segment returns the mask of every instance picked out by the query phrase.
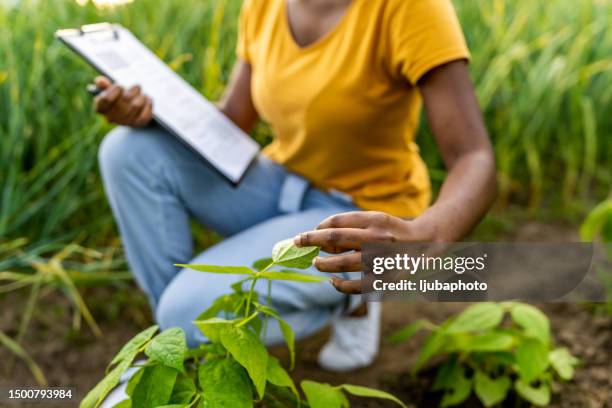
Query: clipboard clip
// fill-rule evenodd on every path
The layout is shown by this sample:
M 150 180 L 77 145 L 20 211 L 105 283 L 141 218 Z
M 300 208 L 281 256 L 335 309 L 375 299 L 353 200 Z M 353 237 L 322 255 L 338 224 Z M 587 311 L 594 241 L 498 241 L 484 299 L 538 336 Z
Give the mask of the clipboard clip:
M 56 36 L 58 37 L 67 36 L 65 37 L 78 35 L 82 36 L 87 35 L 91 35 L 97 39 L 103 39 L 107 38 L 115 40 L 119 40 L 119 31 L 115 25 L 107 22 L 103 22 L 105 23 L 100 23 L 84 25 L 77 29 L 65 29 L 56 31 Z

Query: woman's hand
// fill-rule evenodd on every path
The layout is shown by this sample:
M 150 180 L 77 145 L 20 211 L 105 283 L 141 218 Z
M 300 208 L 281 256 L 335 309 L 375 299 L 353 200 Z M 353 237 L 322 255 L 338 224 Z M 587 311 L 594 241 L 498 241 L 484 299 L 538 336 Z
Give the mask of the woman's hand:
M 323 251 L 338 255 L 314 258 L 314 266 L 321 271 L 328 272 L 356 272 L 362 270 L 360 249 L 363 243 L 418 242 L 426 242 L 434 240 L 435 229 L 432 225 L 426 226 L 420 225 L 418 219 L 412 220 L 406 220 L 380 212 L 372 211 L 357 211 L 339 214 L 329 217 L 319 224 L 315 230 L 299 234 L 293 239 L 296 246 L 320 246 Z M 362 284 L 360 280 L 344 280 L 333 276 L 330 281 L 338 291 L 351 294 L 361 293 Z
M 97 87 L 104 90 L 95 98 L 94 103 L 96 111 L 106 117 L 109 122 L 121 125 L 135 127 L 142 127 L 148 125 L 151 121 L 153 116 L 152 111 L 152 100 L 142 93 L 139 86 L 135 86 L 127 90 L 117 85 L 111 83 L 109 79 L 105 77 L 97 77 L 95 83 Z

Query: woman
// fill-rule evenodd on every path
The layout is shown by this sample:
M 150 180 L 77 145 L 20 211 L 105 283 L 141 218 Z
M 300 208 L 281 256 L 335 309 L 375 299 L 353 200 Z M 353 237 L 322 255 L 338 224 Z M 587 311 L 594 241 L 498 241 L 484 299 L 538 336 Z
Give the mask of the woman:
M 191 346 L 204 339 L 190 322 L 237 279 L 232 276 L 210 275 L 174 268 L 174 263 L 246 264 L 268 255 L 275 241 L 294 236 L 297 245 L 317 245 L 336 255 L 316 258 L 317 273 L 358 271 L 361 263 L 358 250 L 363 242 L 386 241 L 410 242 L 459 240 L 473 227 L 491 205 L 495 188 L 494 158 L 467 70 L 468 51 L 450 0 L 245 0 L 239 23 L 238 57 L 230 83 L 218 108 L 247 133 L 260 117 L 271 125 L 275 138 L 259 157 L 238 188 L 233 189 L 160 128 L 149 127 L 153 103 L 135 87 L 126 91 L 98 77 L 97 85 L 105 90 L 95 101 L 96 107 L 109 121 L 121 125 L 104 139 L 99 156 L 106 191 L 123 239 L 131 269 L 150 300 L 162 328 L 178 326 L 186 330 Z M 332 322 L 332 338 L 319 355 L 319 364 L 330 370 L 346 371 L 370 364 L 378 351 L 380 312 L 379 304 L 362 305 L 340 293 L 358 293 L 359 283 L 341 274 L 333 278 L 333 285 L 275 283 L 272 302 L 296 329 L 297 338 L 307 336 Z M 430 187 L 426 168 L 414 140 L 422 102 L 449 174 L 434 205 L 430 206 Z M 190 217 L 226 236 L 226 240 L 193 258 Z M 272 326 L 268 341 L 281 341 L 278 328 Z

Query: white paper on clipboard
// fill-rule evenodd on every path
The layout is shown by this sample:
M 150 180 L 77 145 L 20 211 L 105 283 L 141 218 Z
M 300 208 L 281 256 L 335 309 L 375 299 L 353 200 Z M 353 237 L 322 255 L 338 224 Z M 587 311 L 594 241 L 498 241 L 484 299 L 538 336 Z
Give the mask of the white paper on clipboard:
M 72 49 L 83 57 L 98 70 L 118 84 L 126 88 L 135 85 L 140 85 L 144 93 L 153 99 L 153 113 L 156 120 L 198 153 L 218 171 L 235 185 L 239 182 L 260 149 L 258 144 L 239 128 L 213 105 L 162 61 L 133 35 L 130 31 L 119 25 L 97 24 L 77 30 L 59 30 L 57 36 Z

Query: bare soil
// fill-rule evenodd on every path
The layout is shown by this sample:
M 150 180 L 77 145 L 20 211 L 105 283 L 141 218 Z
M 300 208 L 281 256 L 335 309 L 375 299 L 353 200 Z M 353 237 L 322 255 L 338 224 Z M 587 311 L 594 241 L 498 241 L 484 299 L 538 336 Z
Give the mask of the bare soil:
M 129 286 L 120 288 L 108 287 L 84 288 L 83 293 L 104 334 L 102 338 L 96 338 L 84 323 L 78 331 L 72 328 L 72 306 L 60 292 L 52 289 L 42 295 L 32 322 L 22 344 L 39 364 L 52 386 L 75 386 L 79 399 L 101 378 L 108 362 L 123 344 L 136 333 L 152 323 L 145 299 L 136 288 Z M 556 344 L 568 347 L 582 361 L 573 381 L 556 385 L 551 407 L 601 408 L 612 407 L 612 316 L 594 313 L 593 306 L 557 303 L 539 305 L 551 319 Z M 383 342 L 379 356 L 371 367 L 344 374 L 336 374 L 323 371 L 316 365 L 316 355 L 329 334 L 324 331 L 298 344 L 296 367 L 293 374 L 296 381 L 307 378 L 334 384 L 349 383 L 376 387 L 392 392 L 413 407 L 436 407 L 441 395 L 426 391 L 433 378 L 433 368 L 427 369 L 416 379 L 407 374 L 423 337 L 419 335 L 405 344 L 391 345 Z M 417 318 L 425 318 L 438 322 L 464 308 L 466 304 L 452 303 L 385 303 L 383 318 L 383 338 Z M 516 231 L 503 238 L 516 241 L 576 241 L 575 229 L 568 226 L 532 222 L 512 229 Z M 27 291 L 0 295 L 0 330 L 15 337 L 27 297 Z M 0 347 L 0 387 L 36 385 L 26 366 L 19 360 L 13 359 L 6 349 Z M 372 400 L 353 400 L 353 407 L 391 407 L 392 405 Z M 59 407 L 77 406 L 73 404 L 27 404 L 6 406 Z M 271 352 L 286 361 L 288 352 L 282 347 L 276 347 Z M 522 407 L 529 405 L 510 399 L 507 406 Z M 479 407 L 478 401 L 471 400 L 464 406 Z

